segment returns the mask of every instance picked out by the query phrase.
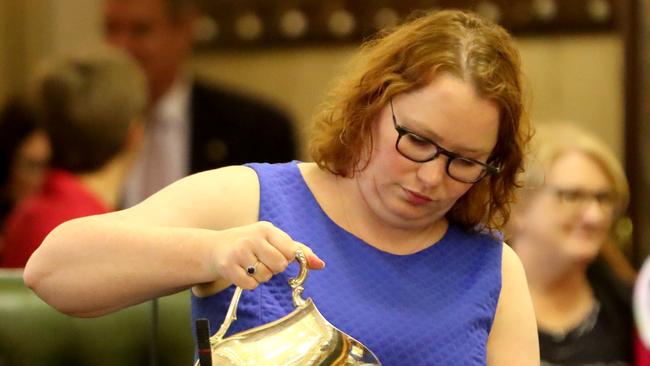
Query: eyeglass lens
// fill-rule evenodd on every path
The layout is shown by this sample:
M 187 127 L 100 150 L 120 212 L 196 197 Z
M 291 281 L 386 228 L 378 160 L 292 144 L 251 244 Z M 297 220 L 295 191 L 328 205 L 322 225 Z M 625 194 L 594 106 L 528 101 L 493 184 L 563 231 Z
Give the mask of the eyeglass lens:
M 582 207 L 590 202 L 595 201 L 603 208 L 612 208 L 616 202 L 616 196 L 614 192 L 605 190 L 606 191 L 589 191 L 581 189 L 573 189 L 554 187 L 551 188 L 562 202 L 576 206 Z

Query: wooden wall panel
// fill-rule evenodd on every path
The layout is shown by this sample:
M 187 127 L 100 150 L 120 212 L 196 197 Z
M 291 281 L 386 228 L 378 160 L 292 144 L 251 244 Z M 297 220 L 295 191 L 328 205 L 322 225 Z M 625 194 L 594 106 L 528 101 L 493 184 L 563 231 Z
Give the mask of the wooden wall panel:
M 357 42 L 373 34 L 379 29 L 396 24 L 416 10 L 448 8 L 458 8 L 472 10 L 498 22 L 515 34 L 538 34 L 612 31 L 616 29 L 621 17 L 620 1 L 607 0 L 403 0 L 222 0 L 203 0 L 199 2 L 205 13 L 197 33 L 200 49 L 210 49 L 287 47 L 320 44 L 336 44 Z

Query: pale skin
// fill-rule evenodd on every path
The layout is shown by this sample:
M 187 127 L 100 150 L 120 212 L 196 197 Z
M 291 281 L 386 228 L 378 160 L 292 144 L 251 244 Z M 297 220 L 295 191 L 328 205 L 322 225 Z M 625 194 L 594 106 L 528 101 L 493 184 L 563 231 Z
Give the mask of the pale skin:
M 182 71 L 184 62 L 190 54 L 193 40 L 193 25 L 196 15 L 192 8 L 182 13 L 177 19 L 172 17 L 167 8 L 167 0 L 104 0 L 103 4 L 102 13 L 105 40 L 110 44 L 127 52 L 139 63 L 147 77 L 152 105 L 163 95 L 167 92 Z
M 296 249 L 306 247 L 270 224 L 258 222 L 259 186 L 255 172 L 247 167 L 229 167 L 195 175 L 176 182 L 134 208 L 110 214 L 74 220 L 54 230 L 31 259 L 26 269 L 25 280 L 45 301 L 64 312 L 84 316 L 99 315 L 193 286 L 196 293 L 205 294 L 221 290 L 232 283 L 250 289 L 286 268 Z M 379 250 L 395 254 L 415 253 L 434 244 L 445 234 L 448 224 L 444 215 L 472 185 L 452 180 L 445 172 L 446 157 L 423 163 L 415 163 L 401 156 L 394 148 L 396 135 L 387 106 L 377 118 L 373 132 L 375 144 L 368 167 L 355 178 L 339 178 L 311 163 L 300 163 L 299 168 L 308 186 L 325 212 L 338 224 Z M 498 110 L 495 104 L 477 96 L 471 84 L 447 75 L 441 75 L 424 88 L 394 97 L 395 108 L 402 124 L 435 140 L 450 150 L 485 161 L 496 143 Z M 502 290 L 488 344 L 488 365 L 539 365 L 536 325 L 523 271 L 517 256 L 504 245 Z M 247 275 L 244 269 L 258 260 L 264 264 L 254 279 Z M 314 253 L 308 256 L 310 268 L 323 268 L 324 264 Z

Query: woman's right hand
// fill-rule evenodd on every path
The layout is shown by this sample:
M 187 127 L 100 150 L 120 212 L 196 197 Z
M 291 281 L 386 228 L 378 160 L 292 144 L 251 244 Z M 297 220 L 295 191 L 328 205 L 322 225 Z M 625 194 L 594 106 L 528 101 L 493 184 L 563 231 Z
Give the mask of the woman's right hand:
M 195 286 L 194 291 L 197 296 L 207 296 L 220 291 L 233 284 L 248 290 L 256 288 L 259 284 L 270 280 L 273 275 L 283 272 L 295 257 L 297 250 L 301 249 L 306 256 L 309 269 L 321 269 L 326 265 L 309 247 L 292 239 L 288 234 L 276 227 L 272 223 L 263 221 L 247 225 L 221 231 L 220 244 L 213 246 L 211 258 L 217 278 L 214 282 Z

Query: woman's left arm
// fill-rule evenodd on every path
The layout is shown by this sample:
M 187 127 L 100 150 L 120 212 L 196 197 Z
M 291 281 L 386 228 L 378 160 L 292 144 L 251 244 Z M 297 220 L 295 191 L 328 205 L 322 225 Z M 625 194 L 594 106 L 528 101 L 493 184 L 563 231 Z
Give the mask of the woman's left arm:
M 502 262 L 502 286 L 495 317 L 489 337 L 487 362 L 488 366 L 513 365 L 527 366 L 532 365 L 540 366 L 539 346 L 536 321 L 523 267 L 517 255 L 508 245 L 504 244 Z

